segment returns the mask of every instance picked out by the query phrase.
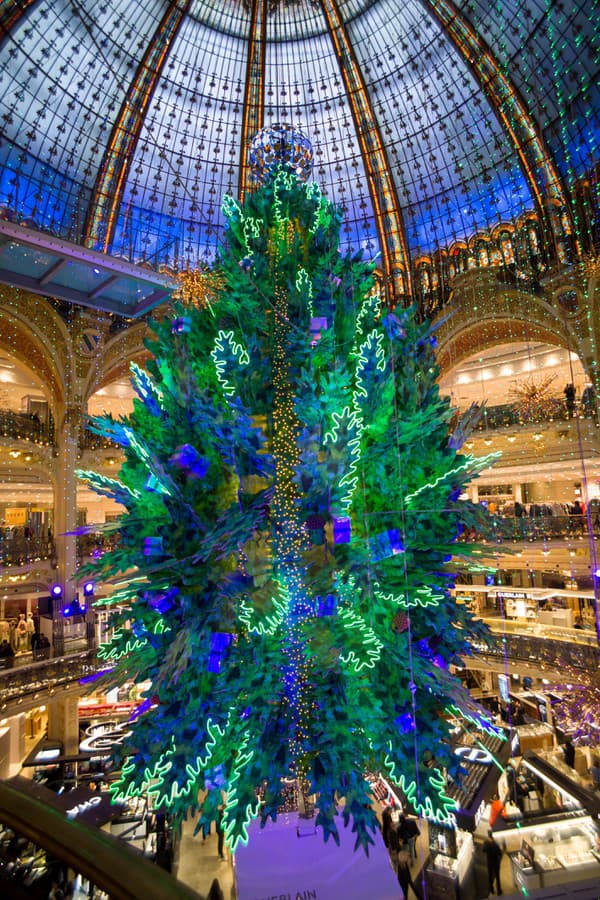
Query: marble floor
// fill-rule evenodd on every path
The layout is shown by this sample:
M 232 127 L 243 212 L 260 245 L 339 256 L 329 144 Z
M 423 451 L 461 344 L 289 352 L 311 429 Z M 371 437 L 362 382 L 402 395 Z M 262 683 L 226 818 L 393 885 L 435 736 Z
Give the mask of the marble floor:
M 225 900 L 235 900 L 234 874 L 232 861 L 225 847 L 225 860 L 220 860 L 218 856 L 217 836 L 214 829 L 216 823 L 212 823 L 211 832 L 203 842 L 200 835 L 192 837 L 197 821 L 197 817 L 187 820 L 184 824 L 173 873 L 180 881 L 204 896 L 208 895 L 212 883 L 217 879 Z
M 225 900 L 236 900 L 233 863 L 226 849 L 224 862 L 218 858 L 217 839 L 213 823 L 211 832 L 203 842 L 201 836 L 193 837 L 197 817 L 184 823 L 181 839 L 174 867 L 174 874 L 178 879 L 203 896 L 207 896 L 214 880 L 217 879 Z M 477 859 L 461 892 L 461 896 L 468 900 L 481 900 L 488 897 L 487 880 L 487 872 L 481 860 Z M 422 871 L 428 852 L 427 823 L 420 820 L 421 834 L 416 843 L 416 861 L 411 867 L 411 873 L 419 898 L 424 897 Z M 504 895 L 511 895 L 515 890 L 509 858 L 505 853 L 502 861 L 501 872 L 501 881 Z M 413 891 L 408 891 L 411 900 L 414 896 Z M 398 898 L 402 896 L 398 887 Z M 378 900 L 375 896 L 369 900 Z

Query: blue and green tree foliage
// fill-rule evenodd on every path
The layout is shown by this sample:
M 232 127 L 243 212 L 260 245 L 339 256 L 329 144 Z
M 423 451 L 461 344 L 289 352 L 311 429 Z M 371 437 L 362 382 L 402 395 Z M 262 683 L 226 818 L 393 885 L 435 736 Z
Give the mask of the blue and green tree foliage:
M 456 656 L 469 653 L 472 638 L 487 639 L 481 625 L 451 597 L 451 556 L 472 550 L 456 540 L 465 525 L 473 526 L 481 512 L 459 497 L 466 483 L 488 462 L 460 453 L 460 440 L 449 436 L 450 405 L 437 391 L 433 332 L 408 309 L 385 309 L 369 262 L 339 253 L 340 214 L 313 184 L 303 185 L 283 166 L 241 206 L 229 196 L 223 204 L 229 226 L 220 264 L 222 288 L 201 308 L 180 305 L 153 323 L 152 360 L 145 371 L 132 366 L 135 408 L 127 419 L 97 418 L 92 428 L 120 443 L 126 456 L 118 482 L 81 472 L 90 485 L 124 505 L 119 546 L 92 566 L 96 578 L 111 582 L 114 637 L 99 650 L 114 682 L 148 680 L 147 710 L 132 723 L 132 733 L 117 759 L 123 773 L 112 791 L 121 799 L 147 791 L 177 819 L 196 809 L 200 791 L 205 818 L 212 819 L 226 791 L 225 829 L 228 843 L 235 848 L 253 817 L 276 818 L 283 779 L 297 778 L 316 799 L 317 825 L 338 840 L 339 815 L 354 828 L 357 844 L 367 849 L 375 827 L 366 773 L 381 771 L 398 782 L 416 810 L 449 822 L 455 803 L 446 795 L 440 770 L 458 771 L 449 749 L 450 713 L 491 729 L 447 667 Z

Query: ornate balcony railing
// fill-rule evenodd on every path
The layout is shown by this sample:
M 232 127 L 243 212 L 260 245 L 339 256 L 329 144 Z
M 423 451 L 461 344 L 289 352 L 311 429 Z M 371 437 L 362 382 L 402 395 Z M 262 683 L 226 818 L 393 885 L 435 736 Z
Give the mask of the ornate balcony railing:
M 52 423 L 48 424 L 42 423 L 37 416 L 33 415 L 18 413 L 8 410 L 0 410 L 0 436 L 6 437 L 17 440 L 26 440 L 42 446 L 54 446 L 54 428 Z
M 0 713 L 5 712 L 7 704 L 25 700 L 43 691 L 51 691 L 74 684 L 86 676 L 95 673 L 99 667 L 95 650 L 88 650 L 73 655 L 38 661 L 31 664 L 0 670 Z
M 35 537 L 27 538 L 23 536 L 13 537 L 0 536 L 0 567 L 29 565 L 42 560 L 56 560 L 56 551 L 54 541 Z
M 575 418 L 575 412 L 568 409 L 565 401 L 556 397 L 552 402 L 538 408 L 525 411 L 517 405 L 510 403 L 484 407 L 479 420 L 475 428 L 475 432 L 481 432 L 506 428 L 547 424 L 568 421 Z M 581 404 L 576 411 L 579 418 L 593 420 L 593 409 L 591 403 Z
M 506 658 L 540 664 L 547 664 L 557 669 L 563 669 L 567 667 L 597 671 L 600 666 L 600 649 L 594 646 L 572 643 L 566 640 L 560 640 L 514 634 L 502 635 L 489 644 L 473 644 L 474 655 L 493 656 L 502 659 Z

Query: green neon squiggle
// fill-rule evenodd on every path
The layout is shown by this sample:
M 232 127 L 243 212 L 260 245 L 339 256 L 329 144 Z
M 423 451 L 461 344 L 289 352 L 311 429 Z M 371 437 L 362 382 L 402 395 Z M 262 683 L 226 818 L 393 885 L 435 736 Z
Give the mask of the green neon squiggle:
M 347 665 L 351 665 L 357 674 L 364 668 L 373 668 L 380 657 L 384 645 L 372 629 L 359 614 L 348 608 L 341 608 L 338 613 L 338 617 L 346 630 L 357 630 L 360 634 L 365 652 L 367 658 L 361 659 L 352 649 L 346 654 L 340 654 L 340 661 Z
M 255 621 L 255 612 L 252 606 L 242 598 L 240 605 L 239 619 L 246 627 L 249 633 L 265 635 L 273 635 L 281 625 L 287 613 L 289 602 L 289 591 L 286 586 L 280 584 L 278 587 L 279 596 L 273 598 L 273 605 L 275 608 L 275 612 L 268 615 L 263 615 L 260 620 Z
M 215 340 L 215 347 L 211 353 L 211 357 L 215 365 L 216 373 L 226 395 L 231 397 L 235 392 L 235 387 L 224 374 L 228 365 L 228 361 L 225 357 L 226 350 L 228 349 L 240 367 L 247 366 L 250 360 L 248 352 L 241 343 L 235 340 L 233 331 L 228 331 L 220 330 Z

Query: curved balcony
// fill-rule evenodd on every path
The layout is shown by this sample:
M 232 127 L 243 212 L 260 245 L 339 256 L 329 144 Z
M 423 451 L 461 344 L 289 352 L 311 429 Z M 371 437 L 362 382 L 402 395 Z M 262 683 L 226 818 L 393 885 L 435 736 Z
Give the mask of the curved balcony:
M 28 441 L 43 446 L 54 446 L 55 441 L 54 426 L 52 422 L 48 424 L 42 423 L 36 415 L 18 413 L 8 410 L 0 410 L 0 437 L 5 437 L 11 439 Z
M 595 422 L 595 411 L 592 403 L 580 401 L 574 411 L 569 410 L 565 401 L 559 398 L 554 398 L 538 408 L 525 409 L 514 403 L 508 403 L 491 406 L 486 406 L 482 409 L 480 418 L 475 426 L 474 433 L 510 428 L 551 424 L 555 422 L 568 422 L 577 418 Z
M 12 715 L 40 702 L 45 702 L 48 698 L 40 699 L 44 692 L 53 693 L 58 690 L 64 690 L 77 687 L 80 680 L 96 672 L 100 667 L 97 662 L 95 650 L 88 650 L 76 654 L 43 660 L 12 668 L 0 670 L 0 712 L 4 715 Z
M 56 562 L 56 548 L 53 540 L 42 539 L 37 537 L 26 537 L 22 536 L 12 537 L 0 536 L 0 568 L 25 566 L 47 560 Z
M 557 670 L 563 670 L 567 667 L 595 672 L 600 666 L 600 650 L 597 645 L 582 643 L 574 643 L 567 637 L 561 639 L 522 634 L 510 633 L 499 634 L 492 632 L 496 640 L 487 644 L 473 643 L 474 656 L 485 656 L 537 664 L 545 664 Z
M 0 437 L 31 442 L 43 446 L 56 446 L 55 431 L 54 424 L 51 417 L 48 424 L 41 422 L 37 416 L 23 413 L 18 413 L 11 410 L 0 410 Z M 79 451 L 92 450 L 104 450 L 123 451 L 119 445 L 103 437 L 93 433 L 86 427 L 89 421 L 88 416 L 82 415 L 81 426 L 79 434 Z

